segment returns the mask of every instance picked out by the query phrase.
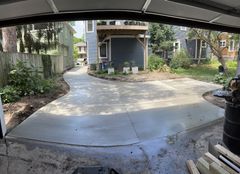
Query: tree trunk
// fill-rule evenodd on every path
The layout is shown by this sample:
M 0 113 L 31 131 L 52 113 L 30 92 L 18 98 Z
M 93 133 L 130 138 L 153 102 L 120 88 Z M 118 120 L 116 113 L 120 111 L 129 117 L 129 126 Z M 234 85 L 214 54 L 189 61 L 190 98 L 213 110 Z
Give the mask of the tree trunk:
M 17 42 L 16 27 L 5 27 L 7 28 L 2 28 L 2 40 L 3 38 L 2 43 L 3 51 L 6 52 L 17 52 Z
M 197 64 L 199 65 L 201 61 L 202 53 L 202 48 L 200 44 L 199 54 L 198 59 L 198 63 Z M 201 42 L 200 41 L 200 43 L 201 43 Z
M 227 66 L 225 61 L 223 57 L 218 57 L 219 62 L 221 63 L 224 69 L 224 72 L 227 77 L 229 77 L 229 74 Z
M 237 67 L 236 76 L 240 75 L 240 47 L 238 51 L 237 63 Z

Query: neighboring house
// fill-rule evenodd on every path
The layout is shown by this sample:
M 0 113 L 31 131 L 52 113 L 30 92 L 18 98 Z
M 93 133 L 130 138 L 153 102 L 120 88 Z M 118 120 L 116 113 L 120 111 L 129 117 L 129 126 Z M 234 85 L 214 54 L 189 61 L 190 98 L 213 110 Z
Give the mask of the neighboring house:
M 224 32 L 220 34 L 220 37 L 221 39 L 219 43 L 219 46 L 223 48 L 223 57 L 226 59 L 234 59 L 238 54 L 238 44 L 234 42 L 236 41 L 232 39 L 232 35 L 226 32 Z
M 179 26 L 173 26 L 173 29 L 175 33 L 175 37 L 176 41 L 174 43 L 174 49 L 173 51 L 174 53 L 183 49 L 187 50 L 192 59 L 204 58 L 203 59 L 208 57 L 209 53 L 209 50 L 207 44 L 199 39 L 188 39 L 188 33 L 189 29 L 187 27 Z
M 78 42 L 80 43 L 76 43 L 75 45 L 78 49 L 79 58 L 87 58 L 87 44 L 84 42 Z
M 55 23 L 58 28 L 61 28 L 60 32 L 57 34 L 58 42 L 55 49 L 53 48 L 47 51 L 47 54 L 52 55 L 61 55 L 67 57 L 65 63 L 70 66 L 72 66 L 74 65 L 73 52 L 73 36 L 76 31 L 73 28 L 68 22 L 57 22 Z M 31 32 L 33 35 L 37 35 L 37 29 L 41 29 L 43 30 L 48 26 L 44 23 L 39 24 L 29 25 L 31 28 Z M 19 41 L 17 45 L 18 47 L 18 51 L 19 49 Z
M 116 20 L 108 21 L 110 20 L 102 21 L 96 21 L 92 20 L 90 21 L 86 21 L 86 30 L 87 52 L 88 57 L 87 60 L 89 65 L 93 65 L 98 63 L 102 63 L 106 64 L 112 61 L 112 64 L 115 68 L 120 70 L 123 66 L 124 62 L 134 63 L 137 66 L 144 69 L 147 67 L 148 51 L 148 38 L 147 34 L 148 28 L 148 23 L 131 21 L 120 20 Z

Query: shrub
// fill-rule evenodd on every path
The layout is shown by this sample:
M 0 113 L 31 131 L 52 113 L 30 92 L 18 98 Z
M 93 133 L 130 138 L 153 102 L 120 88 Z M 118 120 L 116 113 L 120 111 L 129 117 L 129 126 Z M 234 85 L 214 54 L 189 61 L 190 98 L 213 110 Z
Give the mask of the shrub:
M 123 64 L 124 67 L 129 67 L 130 65 L 131 64 L 127 61 L 126 60 Z
M 33 72 L 31 68 L 26 67 L 23 62 L 18 62 L 9 73 L 9 85 L 5 87 L 1 90 L 2 98 L 3 102 L 6 103 L 13 102 L 19 99 L 20 97 L 30 95 L 42 94 L 49 91 L 55 87 L 56 87 L 55 82 L 53 79 L 47 79 L 49 80 L 44 79 L 40 76 L 34 70 Z
M 163 59 L 156 55 L 151 55 L 149 58 L 148 63 L 148 67 L 150 71 L 158 70 L 162 70 L 161 69 L 165 63 Z
M 174 69 L 181 68 L 185 68 L 185 69 L 189 68 L 191 64 L 191 60 L 189 54 L 184 50 L 180 50 L 182 51 L 177 52 L 172 59 L 170 63 L 170 67 Z
M 16 88 L 12 86 L 6 86 L 2 89 L 0 89 L 0 93 L 2 98 L 2 102 L 4 103 L 8 103 L 13 102 L 19 99 L 20 99 L 20 94 L 17 88 Z
M 227 80 L 227 79 L 224 74 L 218 73 L 220 74 L 216 74 L 214 77 L 213 82 L 214 82 L 218 84 L 226 84 Z

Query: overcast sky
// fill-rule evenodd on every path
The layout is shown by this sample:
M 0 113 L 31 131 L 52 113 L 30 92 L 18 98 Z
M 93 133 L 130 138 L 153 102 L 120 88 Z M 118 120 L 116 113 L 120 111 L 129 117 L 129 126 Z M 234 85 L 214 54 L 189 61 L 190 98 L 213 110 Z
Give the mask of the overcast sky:
M 73 27 L 76 31 L 77 33 L 73 36 L 80 38 L 85 34 L 85 28 L 84 21 L 76 21 L 75 24 L 75 26 Z

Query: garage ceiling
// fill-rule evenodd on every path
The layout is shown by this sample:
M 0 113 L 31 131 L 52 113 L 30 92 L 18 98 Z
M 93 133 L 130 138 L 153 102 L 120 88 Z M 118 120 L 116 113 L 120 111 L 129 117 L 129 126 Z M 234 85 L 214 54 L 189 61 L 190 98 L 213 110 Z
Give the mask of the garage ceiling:
M 240 0 L 0 0 L 0 25 L 3 26 L 18 24 L 26 22 L 36 22 L 58 20 L 74 20 L 109 18 L 120 18 L 135 19 L 151 21 L 155 21 L 180 25 L 196 26 L 201 27 L 232 31 L 240 33 Z

